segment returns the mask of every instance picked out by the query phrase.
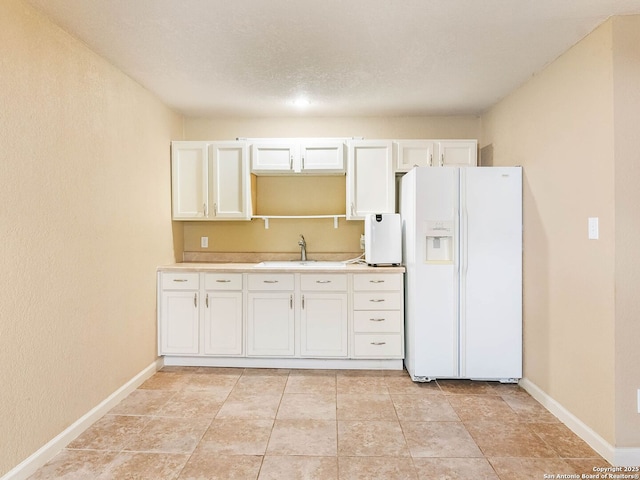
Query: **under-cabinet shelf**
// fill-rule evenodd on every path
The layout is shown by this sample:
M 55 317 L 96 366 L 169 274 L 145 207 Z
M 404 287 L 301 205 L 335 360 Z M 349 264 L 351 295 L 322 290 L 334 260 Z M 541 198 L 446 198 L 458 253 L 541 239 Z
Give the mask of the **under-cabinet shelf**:
M 252 216 L 252 219 L 260 219 L 264 221 L 264 228 L 267 229 L 269 228 L 269 219 L 313 219 L 332 218 L 334 222 L 334 228 L 338 228 L 338 218 L 346 218 L 346 214 L 328 214 L 326 215 L 256 215 Z

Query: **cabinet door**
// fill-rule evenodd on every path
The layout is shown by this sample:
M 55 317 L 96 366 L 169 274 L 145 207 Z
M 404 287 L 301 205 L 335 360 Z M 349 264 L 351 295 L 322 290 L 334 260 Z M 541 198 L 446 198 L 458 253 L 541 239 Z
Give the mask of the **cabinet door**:
M 232 219 L 251 220 L 251 203 L 250 176 L 248 158 L 248 150 L 246 144 L 237 142 L 213 142 L 210 147 L 211 165 L 209 171 L 210 197 L 209 201 L 210 211 L 209 217 L 213 220 L 228 220 Z
M 251 148 L 251 168 L 253 172 L 270 173 L 292 173 L 297 170 L 299 171 L 299 166 L 294 164 L 298 157 L 296 144 L 288 142 L 283 143 L 271 142 L 264 143 L 254 143 Z
M 477 140 L 450 140 L 446 141 L 438 141 L 438 150 L 439 166 L 477 166 Z
M 300 156 L 301 168 L 303 172 L 336 173 L 344 173 L 345 169 L 344 162 L 344 143 L 337 141 L 328 141 L 324 142 L 318 141 L 313 142 L 305 142 L 300 145 Z
M 242 305 L 243 297 L 242 292 L 214 291 L 205 291 L 204 326 L 204 354 L 211 355 L 242 355 Z
M 346 357 L 348 353 L 347 330 L 347 294 L 333 293 L 307 293 L 302 293 L 301 306 L 301 336 L 300 355 L 310 357 Z
M 361 140 L 351 142 L 349 146 L 347 177 L 346 207 L 347 219 L 352 220 L 362 220 L 366 214 L 387 213 L 395 213 L 395 186 L 392 159 L 392 146 L 390 141 Z
M 248 339 L 247 352 L 248 356 L 293 356 L 295 352 L 294 321 L 294 306 L 293 293 L 285 292 L 261 292 L 248 294 L 248 316 L 247 333 Z
M 160 355 L 171 354 L 199 354 L 199 320 L 198 295 L 197 291 L 183 291 L 163 291 L 161 295 L 160 332 Z
M 434 158 L 434 142 L 427 140 L 401 140 L 394 143 L 394 153 L 396 164 L 396 172 L 406 172 L 415 167 L 432 166 Z
M 189 220 L 206 219 L 208 211 L 208 159 L 206 142 L 172 142 L 172 211 L 174 220 Z

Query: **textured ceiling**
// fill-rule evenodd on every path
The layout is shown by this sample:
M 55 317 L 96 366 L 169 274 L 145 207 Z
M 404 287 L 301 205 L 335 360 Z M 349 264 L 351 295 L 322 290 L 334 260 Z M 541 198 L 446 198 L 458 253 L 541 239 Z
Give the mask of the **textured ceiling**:
M 611 15 L 640 13 L 640 0 L 119 0 L 26 0 L 52 20 L 157 95 L 170 106 L 188 116 L 289 116 L 293 115 L 332 116 L 477 114 L 488 108 L 572 46 Z M 305 96 L 311 102 L 304 110 L 291 104 L 294 98 Z

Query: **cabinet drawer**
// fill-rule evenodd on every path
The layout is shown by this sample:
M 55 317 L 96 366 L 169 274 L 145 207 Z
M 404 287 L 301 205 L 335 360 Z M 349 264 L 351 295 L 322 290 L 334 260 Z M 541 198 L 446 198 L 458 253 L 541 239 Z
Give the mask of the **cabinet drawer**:
M 359 291 L 369 291 L 392 290 L 402 290 L 403 287 L 402 282 L 402 274 L 356 274 L 354 277 L 354 290 Z
M 367 357 L 371 358 L 384 357 L 402 357 L 402 336 L 399 334 L 356 334 L 354 338 L 354 357 Z
M 199 273 L 176 273 L 172 272 L 170 273 L 161 273 L 162 283 L 162 290 L 199 290 Z
M 304 291 L 347 291 L 347 278 L 346 274 L 301 274 L 301 289 Z
M 289 291 L 294 289 L 294 274 L 250 274 L 248 277 L 248 286 L 249 290 L 266 291 L 281 291 L 285 290 Z
M 403 303 L 403 296 L 402 292 L 397 291 L 395 292 L 358 292 L 354 293 L 354 310 L 398 310 L 402 309 Z
M 373 333 L 381 332 L 392 333 L 401 333 L 402 329 L 403 319 L 402 312 L 398 310 L 391 310 L 387 311 L 354 311 L 354 332 Z
M 238 273 L 209 273 L 204 275 L 205 290 L 242 290 L 242 274 Z

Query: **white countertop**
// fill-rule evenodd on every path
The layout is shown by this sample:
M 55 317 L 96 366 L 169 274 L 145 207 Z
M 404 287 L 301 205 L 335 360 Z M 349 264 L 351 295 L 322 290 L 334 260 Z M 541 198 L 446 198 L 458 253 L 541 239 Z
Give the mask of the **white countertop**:
M 342 267 L 313 267 L 293 266 L 289 268 L 277 267 L 272 268 L 262 266 L 258 267 L 256 263 L 188 263 L 177 263 L 158 267 L 158 271 L 163 272 L 179 271 L 202 272 L 225 272 L 248 273 L 262 273 L 266 272 L 273 273 L 364 273 L 404 273 L 406 269 L 402 266 L 384 266 L 374 267 L 363 264 L 350 263 Z

